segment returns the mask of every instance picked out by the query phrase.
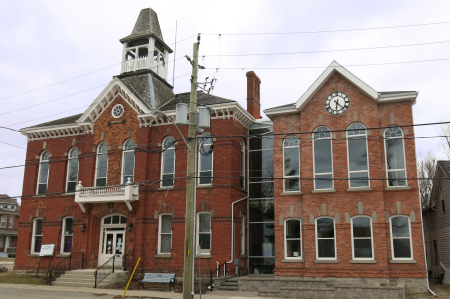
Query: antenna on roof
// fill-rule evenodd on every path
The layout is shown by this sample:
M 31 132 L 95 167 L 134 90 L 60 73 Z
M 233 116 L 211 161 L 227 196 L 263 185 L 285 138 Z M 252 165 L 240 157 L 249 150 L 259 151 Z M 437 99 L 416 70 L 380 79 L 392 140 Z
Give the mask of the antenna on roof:
M 176 55 L 177 39 L 177 19 L 176 21 L 176 28 L 175 37 L 175 41 L 174 56 L 173 56 L 175 59 Z M 173 81 L 172 86 L 174 89 L 174 81 L 175 77 L 174 79 L 175 73 L 175 66 L 176 60 L 174 60 L 173 75 Z

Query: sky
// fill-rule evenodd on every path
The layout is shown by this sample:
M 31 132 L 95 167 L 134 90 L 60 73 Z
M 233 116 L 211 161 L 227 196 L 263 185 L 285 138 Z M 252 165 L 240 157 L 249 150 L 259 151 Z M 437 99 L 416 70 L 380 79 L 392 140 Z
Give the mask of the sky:
M 35 0 L 0 1 L 0 108 L 0 125 L 14 130 L 83 112 L 100 93 L 113 76 L 120 73 L 122 45 L 118 40 L 130 34 L 141 9 L 151 7 L 157 13 L 165 42 L 177 51 L 169 57 L 169 84 L 173 82 L 175 93 L 188 92 L 190 88 L 189 75 L 192 69 L 185 58 L 175 60 L 175 73 L 173 60 L 187 55 L 191 56 L 197 33 L 201 33 L 200 62 L 207 68 L 199 73 L 199 79 L 216 77 L 217 81 L 213 94 L 237 101 L 246 108 L 246 72 L 253 70 L 261 79 L 261 101 L 262 109 L 295 102 L 334 59 L 377 91 L 419 91 L 417 102 L 413 107 L 415 124 L 444 121 L 450 118 L 449 100 L 450 32 L 450 1 L 283 1 L 244 0 L 210 1 L 79 0 L 75 1 Z M 26 137 L 17 132 L 0 128 L 0 168 L 25 164 Z M 0 193 L 18 197 L 22 191 L 24 167 L 0 169 Z M 434 152 L 439 158 L 444 158 L 439 147 L 439 138 L 417 138 L 417 153 Z M 415 127 L 416 136 L 438 136 L 438 126 Z M 229 55 L 287 53 L 310 52 L 280 55 L 224 56 Z M 419 26 L 404 26 L 431 23 L 435 24 Z M 242 33 L 265 33 L 247 35 Z M 367 28 L 392 27 L 381 29 Z

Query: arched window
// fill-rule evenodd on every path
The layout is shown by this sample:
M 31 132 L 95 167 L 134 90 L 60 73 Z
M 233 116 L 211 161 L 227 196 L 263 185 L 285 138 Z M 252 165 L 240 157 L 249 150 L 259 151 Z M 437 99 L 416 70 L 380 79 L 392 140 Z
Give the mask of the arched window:
M 245 168 L 246 170 L 245 163 L 245 145 L 244 141 L 241 141 L 241 145 L 240 160 L 240 187 L 244 189 L 245 189 Z
M 384 134 L 385 140 L 386 166 L 387 170 L 388 186 L 407 186 L 406 175 L 406 166 L 405 157 L 403 136 L 403 132 L 401 128 L 397 127 L 391 127 L 386 129 Z
M 201 213 L 197 213 L 197 239 L 196 237 L 197 242 L 196 246 L 197 250 L 196 249 L 198 255 L 203 254 L 209 255 L 211 252 L 211 233 L 212 235 L 211 226 L 211 214 L 208 212 L 199 212 Z M 198 248 L 200 248 L 200 252 L 198 252 Z
M 41 154 L 40 159 L 39 169 L 38 178 L 38 182 L 37 193 L 38 195 L 42 195 L 46 194 L 48 184 L 49 168 L 49 158 L 50 156 L 48 151 L 45 151 Z
M 97 158 L 96 177 L 95 186 L 106 186 L 107 181 L 108 159 L 108 145 L 105 143 L 101 143 L 98 147 L 97 154 Z
M 300 192 L 300 183 L 299 178 L 300 174 L 299 147 L 299 141 L 297 137 L 293 136 L 289 136 L 284 139 L 283 146 L 283 156 L 284 164 L 283 162 L 284 172 L 284 192 Z
M 359 216 L 352 218 L 352 232 L 351 230 L 352 239 L 353 259 L 374 259 L 373 252 L 372 229 L 372 225 L 371 218 L 366 216 Z
M 211 133 L 207 132 L 202 135 L 202 137 L 208 137 L 199 139 L 198 168 L 199 177 L 198 182 L 199 185 L 212 185 L 213 163 L 213 139 L 210 134 Z
M 316 247 L 317 259 L 336 259 L 336 249 L 335 230 L 335 226 L 334 219 L 330 217 L 321 217 L 316 219 Z
M 175 161 L 176 156 L 175 155 L 175 141 L 173 137 L 169 136 L 164 140 L 162 148 L 163 150 L 162 158 L 162 162 L 161 187 L 172 187 L 174 184 Z
M 301 240 L 301 221 L 298 219 L 287 219 L 284 226 L 285 234 L 284 233 L 285 239 L 285 259 L 302 259 Z
M 313 138 L 314 176 L 314 189 L 333 189 L 333 179 L 332 144 L 331 139 L 332 135 L 328 127 L 323 126 L 315 129 L 313 134 Z
M 360 123 L 353 123 L 348 127 L 347 136 L 348 160 L 349 184 L 349 188 L 369 187 L 369 174 L 367 135 L 366 127 Z
M 393 259 L 413 259 L 412 246 L 411 230 L 409 217 L 405 216 L 394 216 L 390 218 L 391 238 L 391 245 L 392 255 Z
M 172 214 L 161 214 L 159 218 L 160 218 L 159 223 L 159 239 L 158 254 L 170 254 L 172 249 Z
M 135 156 L 135 144 L 133 140 L 130 140 L 126 141 L 123 147 L 123 152 L 122 163 L 123 161 L 122 170 L 122 184 L 128 183 L 128 179 L 130 179 L 130 182 L 134 182 L 134 178 Z
M 67 177 L 66 192 L 71 193 L 76 191 L 76 189 L 78 178 L 79 163 L 78 156 L 79 153 L 77 148 L 73 148 L 69 151 L 68 160 L 68 166 Z

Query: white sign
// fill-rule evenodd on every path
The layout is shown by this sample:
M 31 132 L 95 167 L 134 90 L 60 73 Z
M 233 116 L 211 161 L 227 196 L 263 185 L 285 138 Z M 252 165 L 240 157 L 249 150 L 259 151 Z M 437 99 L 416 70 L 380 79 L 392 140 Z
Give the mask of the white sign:
M 41 246 L 41 250 L 39 256 L 53 256 L 55 245 L 56 244 L 46 244 Z

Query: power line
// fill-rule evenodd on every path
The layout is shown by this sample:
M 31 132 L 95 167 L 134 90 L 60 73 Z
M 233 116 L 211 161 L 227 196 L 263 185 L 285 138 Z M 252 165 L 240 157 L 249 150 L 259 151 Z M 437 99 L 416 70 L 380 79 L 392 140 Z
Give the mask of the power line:
M 401 28 L 436 25 L 450 24 L 447 20 L 443 22 L 424 23 L 418 24 L 414 24 L 402 25 L 392 26 L 374 27 L 360 28 L 346 29 L 328 30 L 306 31 L 282 32 L 245 33 L 200 33 L 203 35 L 220 35 L 237 36 L 260 35 L 281 35 L 304 34 L 328 33 L 339 32 L 345 32 L 358 31 L 375 30 L 388 29 Z

